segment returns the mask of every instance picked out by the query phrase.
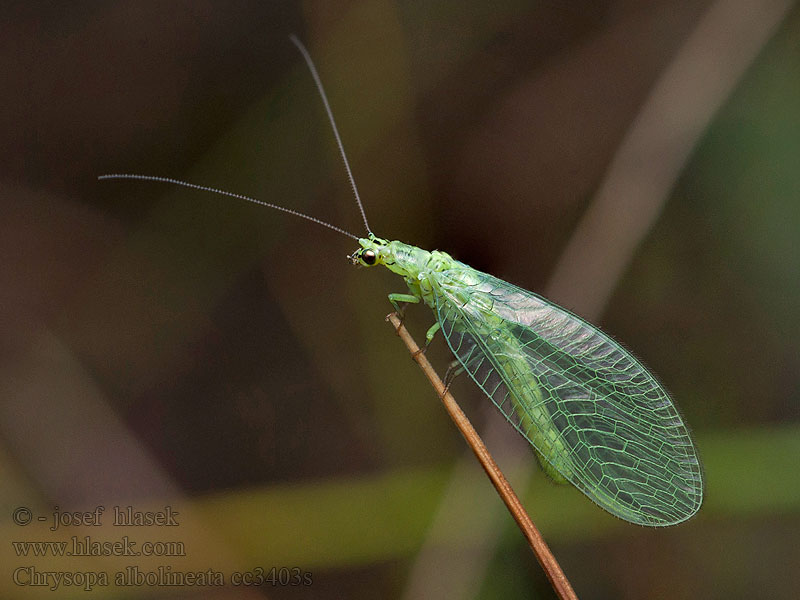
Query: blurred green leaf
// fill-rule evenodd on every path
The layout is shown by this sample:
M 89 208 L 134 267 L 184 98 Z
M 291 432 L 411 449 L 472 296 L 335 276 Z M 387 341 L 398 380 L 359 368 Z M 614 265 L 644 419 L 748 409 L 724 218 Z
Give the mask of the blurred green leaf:
M 448 478 L 448 471 L 442 467 L 398 470 L 373 476 L 237 492 L 199 501 L 198 509 L 219 527 L 219 532 L 251 559 L 262 564 L 299 564 L 308 568 L 354 566 L 411 556 L 421 544 Z M 708 483 L 708 497 L 698 517 L 679 528 L 690 528 L 696 522 L 747 517 L 753 519 L 777 513 L 800 513 L 800 481 L 796 476 L 796 460 L 800 453 L 800 425 L 782 427 L 722 432 L 697 436 Z M 548 540 L 586 539 L 641 531 L 603 512 L 571 487 L 549 484 L 542 475 L 524 495 L 526 507 Z M 444 545 L 480 544 L 482 540 L 470 539 L 470 520 L 483 518 L 481 513 L 468 513 L 465 507 L 463 525 L 448 532 L 448 539 L 437 540 Z M 490 484 L 476 466 L 473 485 L 478 489 Z M 472 493 L 462 500 L 467 507 L 475 501 Z M 509 516 L 507 528 L 514 528 Z

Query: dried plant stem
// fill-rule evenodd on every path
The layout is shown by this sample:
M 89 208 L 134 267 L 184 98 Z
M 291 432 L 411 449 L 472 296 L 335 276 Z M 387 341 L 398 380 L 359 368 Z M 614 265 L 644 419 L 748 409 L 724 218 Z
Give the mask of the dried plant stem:
M 525 510 L 520 501 L 474 428 L 426 357 L 403 324 L 401 319 L 397 313 L 391 313 L 386 318 L 393 326 L 396 332 L 406 345 L 415 361 L 425 374 L 442 401 L 447 411 L 478 459 L 498 493 L 529 543 L 534 554 L 544 570 L 557 596 L 563 600 L 578 600 L 569 582 L 543 538 Z

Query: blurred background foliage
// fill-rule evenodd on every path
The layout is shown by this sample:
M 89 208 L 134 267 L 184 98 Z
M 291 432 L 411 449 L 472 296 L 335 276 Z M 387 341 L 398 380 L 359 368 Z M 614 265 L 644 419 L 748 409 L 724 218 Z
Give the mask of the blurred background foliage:
M 102 172 L 136 172 L 180 178 L 256 197 L 314 215 L 360 234 L 360 219 L 311 78 L 287 36 L 293 31 L 307 42 L 326 86 L 374 232 L 428 248 L 442 248 L 472 266 L 542 292 L 656 83 L 713 6 L 703 2 L 392 2 L 385 0 L 274 2 L 170 2 L 6 3 L 2 20 L 2 219 L 0 223 L 0 431 L 3 598 L 86 597 L 73 587 L 53 591 L 13 585 L 12 570 L 24 562 L 45 570 L 117 570 L 131 561 L 117 558 L 21 559 L 12 554 L 11 540 L 56 540 L 91 534 L 98 539 L 176 539 L 186 543 L 187 557 L 140 559 L 143 570 L 163 563 L 183 571 L 297 567 L 313 573 L 313 586 L 246 589 L 102 588 L 101 597 L 171 598 L 308 597 L 551 598 L 547 581 L 435 398 L 383 318 L 390 308 L 385 296 L 404 287 L 391 273 L 353 269 L 345 260 L 353 241 L 302 221 L 234 200 L 157 184 L 95 181 Z M 697 142 L 657 218 L 630 256 L 597 323 L 635 351 L 664 380 L 695 432 L 708 482 L 707 501 L 696 519 L 667 530 L 648 530 L 615 520 L 570 488 L 558 488 L 533 469 L 533 458 L 467 381 L 456 381 L 455 393 L 480 428 L 501 427 L 498 457 L 581 598 L 793 598 L 799 586 L 800 482 L 796 465 L 800 450 L 800 168 L 800 12 L 787 2 L 752 3 L 753 18 L 776 22 Z M 37 523 L 21 529 L 8 517 L 17 505 L 47 516 L 55 509 L 92 510 L 98 505 L 174 506 L 182 515 L 178 531 L 74 528 L 53 533 Z M 575 280 L 573 293 L 551 298 L 578 312 L 595 291 Z M 423 308 L 408 310 L 409 329 L 421 338 L 432 316 Z M 636 228 L 637 210 L 619 210 L 616 225 Z M 449 359 L 440 341 L 429 354 L 442 370 Z M 691 105 L 697 80 L 675 99 Z M 656 165 L 662 156 L 656 146 L 640 160 Z M 601 257 L 607 250 L 603 241 L 589 249 Z

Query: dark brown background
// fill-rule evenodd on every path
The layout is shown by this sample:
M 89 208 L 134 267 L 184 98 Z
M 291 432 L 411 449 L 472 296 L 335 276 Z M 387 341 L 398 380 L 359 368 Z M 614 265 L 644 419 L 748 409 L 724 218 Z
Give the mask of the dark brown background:
M 664 380 L 695 432 L 708 476 L 707 502 L 697 518 L 669 530 L 648 530 L 615 520 L 570 489 L 556 489 L 538 472 L 530 482 L 513 467 L 534 462 L 508 427 L 509 472 L 581 598 L 791 597 L 797 586 L 800 484 L 795 468 L 799 438 L 800 230 L 800 13 L 766 1 L 750 22 L 776 20 L 689 154 L 662 207 L 612 279 L 594 269 L 556 289 L 548 283 L 657 83 L 707 17 L 710 5 L 694 2 L 388 2 L 209 2 L 5 3 L 0 21 L 0 183 L 2 206 L 0 225 L 0 454 L 3 516 L 22 504 L 40 511 L 93 509 L 95 505 L 169 503 L 188 516 L 177 536 L 189 545 L 188 558 L 169 562 L 179 569 L 299 566 L 314 573 L 314 586 L 196 592 L 198 597 L 404 597 L 461 597 L 466 563 L 473 598 L 550 597 L 546 581 L 475 465 L 466 460 L 469 485 L 452 495 L 439 542 L 430 542 L 429 526 L 465 447 L 383 318 L 390 308 L 385 294 L 404 288 L 390 273 L 353 269 L 344 259 L 353 241 L 303 221 L 230 199 L 152 183 L 95 181 L 102 172 L 134 172 L 175 177 L 254 196 L 317 216 L 361 235 L 363 229 L 311 79 L 287 36 L 294 31 L 308 44 L 327 89 L 373 229 L 379 235 L 449 252 L 470 265 L 536 291 L 555 291 L 551 299 L 593 319 L 639 355 Z M 646 200 L 631 194 L 588 252 L 602 259 L 622 231 L 643 227 L 638 209 Z M 496 421 L 467 380 L 454 388 L 480 426 Z M 690 81 L 675 100 L 701 112 L 705 80 Z M 20 560 L 9 555 L 0 586 L 4 598 L 33 598 L 31 589 L 14 586 L 5 570 Z M 45 531 L 23 530 L 2 517 L 3 539 L 49 539 Z M 409 326 L 420 338 L 432 319 L 426 308 L 409 310 Z M 640 164 L 659 165 L 665 150 L 655 142 Z M 723 69 L 747 44 L 741 43 L 714 57 Z M 430 354 L 442 369 L 448 360 L 440 340 Z M 191 588 L 157 597 L 195 597 Z M 606 301 L 592 277 L 610 288 Z M 424 543 L 441 549 L 420 555 Z

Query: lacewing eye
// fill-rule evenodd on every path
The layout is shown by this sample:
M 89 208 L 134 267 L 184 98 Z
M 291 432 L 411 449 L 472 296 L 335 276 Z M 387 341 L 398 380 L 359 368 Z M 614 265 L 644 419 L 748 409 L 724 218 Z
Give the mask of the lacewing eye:
M 364 264 L 368 266 L 372 266 L 376 264 L 377 260 L 377 254 L 372 250 L 365 250 L 361 255 L 361 259 Z

